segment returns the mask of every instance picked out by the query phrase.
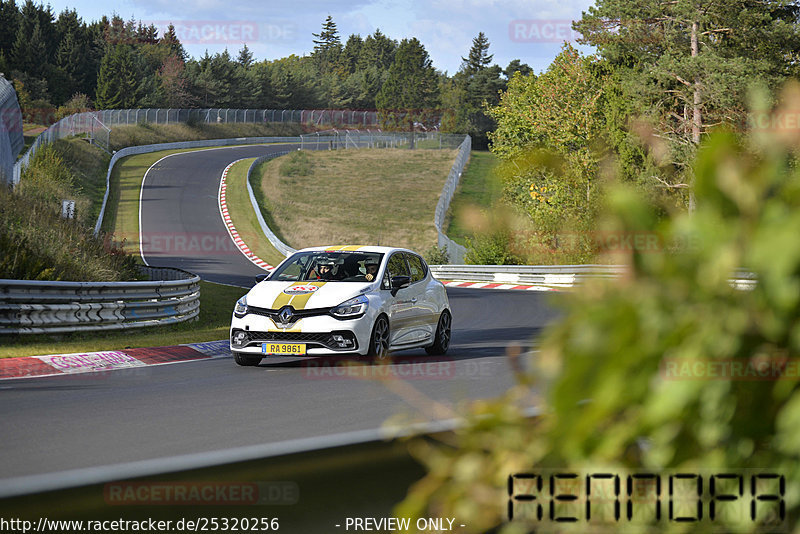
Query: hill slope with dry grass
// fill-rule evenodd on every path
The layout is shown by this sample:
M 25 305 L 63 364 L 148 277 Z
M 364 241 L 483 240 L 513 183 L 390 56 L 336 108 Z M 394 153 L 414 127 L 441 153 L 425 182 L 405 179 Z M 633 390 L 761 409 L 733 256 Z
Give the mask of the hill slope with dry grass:
M 274 231 L 295 248 L 346 243 L 400 246 L 423 251 L 436 244 L 437 236 L 434 224 L 434 212 L 440 194 L 456 155 L 456 150 L 441 150 L 365 149 L 327 152 L 297 152 L 268 162 L 260 167 L 265 207 L 275 227 Z

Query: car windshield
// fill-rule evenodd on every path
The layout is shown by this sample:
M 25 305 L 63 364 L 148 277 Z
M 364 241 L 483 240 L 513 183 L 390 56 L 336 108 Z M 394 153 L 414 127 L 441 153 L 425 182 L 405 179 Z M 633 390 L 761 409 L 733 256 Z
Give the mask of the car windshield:
M 354 282 L 366 282 L 374 280 L 383 257 L 383 253 L 367 252 L 333 251 L 313 251 L 296 253 L 285 262 L 270 276 L 269 281 L 331 281 Z

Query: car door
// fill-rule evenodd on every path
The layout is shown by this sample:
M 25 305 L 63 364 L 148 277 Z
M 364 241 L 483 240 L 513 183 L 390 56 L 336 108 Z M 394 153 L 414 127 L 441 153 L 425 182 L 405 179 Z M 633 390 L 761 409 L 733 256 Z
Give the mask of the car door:
M 409 336 L 416 342 L 432 339 L 438 319 L 435 303 L 428 297 L 426 280 L 427 276 L 426 264 L 418 255 L 407 252 L 405 253 L 411 279 L 411 283 L 408 289 L 408 297 L 411 302 L 409 325 L 410 331 Z
M 395 296 L 389 296 L 389 316 L 391 335 L 390 344 L 394 346 L 413 343 L 412 328 L 414 321 L 412 288 L 410 286 L 396 291 Z M 405 256 L 402 252 L 394 252 L 388 259 L 386 272 L 388 277 L 387 286 L 393 276 L 410 276 L 407 262 Z

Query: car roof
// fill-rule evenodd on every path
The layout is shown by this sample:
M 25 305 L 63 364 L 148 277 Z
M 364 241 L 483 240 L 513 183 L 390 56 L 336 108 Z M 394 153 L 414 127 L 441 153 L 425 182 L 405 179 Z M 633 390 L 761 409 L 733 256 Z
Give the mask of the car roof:
M 297 251 L 300 252 L 319 251 L 336 252 L 355 251 L 362 252 L 373 252 L 386 254 L 395 251 L 399 251 L 415 253 L 409 249 L 383 246 L 361 245 L 328 245 L 330 246 L 311 247 L 305 248 Z

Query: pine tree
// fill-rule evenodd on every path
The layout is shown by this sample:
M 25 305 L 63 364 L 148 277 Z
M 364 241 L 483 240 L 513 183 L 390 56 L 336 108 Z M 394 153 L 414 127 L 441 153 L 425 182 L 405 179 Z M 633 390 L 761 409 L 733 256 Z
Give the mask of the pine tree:
M 59 104 L 65 102 L 74 94 L 79 91 L 79 85 L 78 80 L 81 75 L 81 60 L 84 55 L 74 33 L 71 32 L 66 34 L 60 43 L 57 51 L 55 68 L 59 72 L 58 81 L 49 77 L 49 82 L 50 91 L 54 98 L 54 103 Z
M 30 76 L 39 78 L 44 76 L 47 63 L 47 50 L 44 42 L 40 25 L 38 19 L 34 19 L 28 32 L 28 24 L 21 24 L 18 29 L 16 39 L 13 47 L 12 56 L 13 67 L 25 73 Z
M 530 66 L 522 62 L 518 59 L 513 59 L 503 71 L 503 73 L 507 80 L 511 80 L 511 79 L 516 72 L 520 72 L 522 76 L 526 76 L 532 73 L 532 70 Z
M 318 39 L 313 39 L 314 49 L 311 55 L 320 71 L 323 74 L 336 71 L 339 66 L 339 62 L 342 51 L 342 47 L 337 28 L 335 23 L 330 15 L 328 15 L 319 34 L 313 33 L 311 34 Z
M 255 108 L 266 109 L 270 109 L 272 102 L 274 91 L 272 85 L 271 72 L 269 64 L 265 61 L 254 64 L 250 72 L 254 89 L 255 103 Z
M 11 56 L 19 22 L 20 15 L 14 0 L 0 0 L 0 50 L 7 59 Z
M 402 40 L 396 52 L 394 61 L 388 72 L 388 76 L 381 89 L 376 96 L 376 102 L 378 109 L 388 112 L 388 120 L 412 128 L 414 122 L 426 119 L 439 101 L 439 92 L 437 75 L 430 58 L 424 47 L 416 38 Z
M 114 45 L 102 59 L 97 85 L 96 102 L 98 109 L 127 109 L 135 106 L 137 99 L 137 90 L 139 86 L 140 74 L 136 70 L 134 64 L 134 57 L 129 45 Z
M 78 79 L 80 87 L 80 92 L 88 95 L 92 95 L 96 94 L 97 82 L 101 62 L 105 52 L 106 47 L 104 37 L 104 31 L 108 22 L 106 18 L 86 26 L 82 34 L 82 40 L 85 47 L 85 53 L 81 65 L 81 75 Z
M 289 109 L 292 107 L 295 81 L 291 71 L 284 69 L 274 69 L 271 81 L 273 91 L 272 98 L 272 109 Z
M 349 36 L 342 53 L 341 62 L 344 69 L 348 74 L 352 74 L 357 70 L 359 57 L 363 46 L 363 41 L 360 35 L 354 34 Z
M 476 148 L 486 148 L 488 144 L 487 132 L 494 129 L 496 124 L 485 111 L 487 105 L 494 106 L 499 102 L 499 92 L 506 88 L 501 76 L 502 71 L 498 65 L 490 65 L 493 56 L 488 53 L 490 45 L 488 38 L 481 31 L 473 41 L 467 57 L 462 59 L 462 67 L 453 77 L 452 84 L 448 89 L 447 128 L 452 131 L 470 134 L 473 138 L 473 143 Z
M 483 32 L 479 32 L 478 36 L 473 39 L 471 48 L 467 58 L 462 57 L 462 71 L 468 74 L 473 74 L 486 68 L 490 65 L 494 55 L 489 55 L 488 51 L 490 44 L 488 39 Z
M 170 23 L 164 35 L 159 42 L 160 45 L 169 49 L 172 55 L 176 56 L 184 63 L 187 61 L 188 55 L 177 36 L 174 25 Z
M 311 34 L 318 39 L 313 40 L 314 46 L 314 53 L 327 52 L 333 49 L 341 47 L 341 43 L 336 25 L 331 16 L 328 15 L 319 34 L 313 33 Z
M 367 36 L 362 47 L 357 66 L 359 70 L 367 68 L 371 66 L 383 71 L 387 71 L 393 63 L 398 44 L 395 40 L 389 38 L 380 31 L 379 28 L 371 35 Z
M 253 55 L 245 43 L 239 53 L 237 57 L 237 63 L 246 69 L 250 68 L 253 63 Z

